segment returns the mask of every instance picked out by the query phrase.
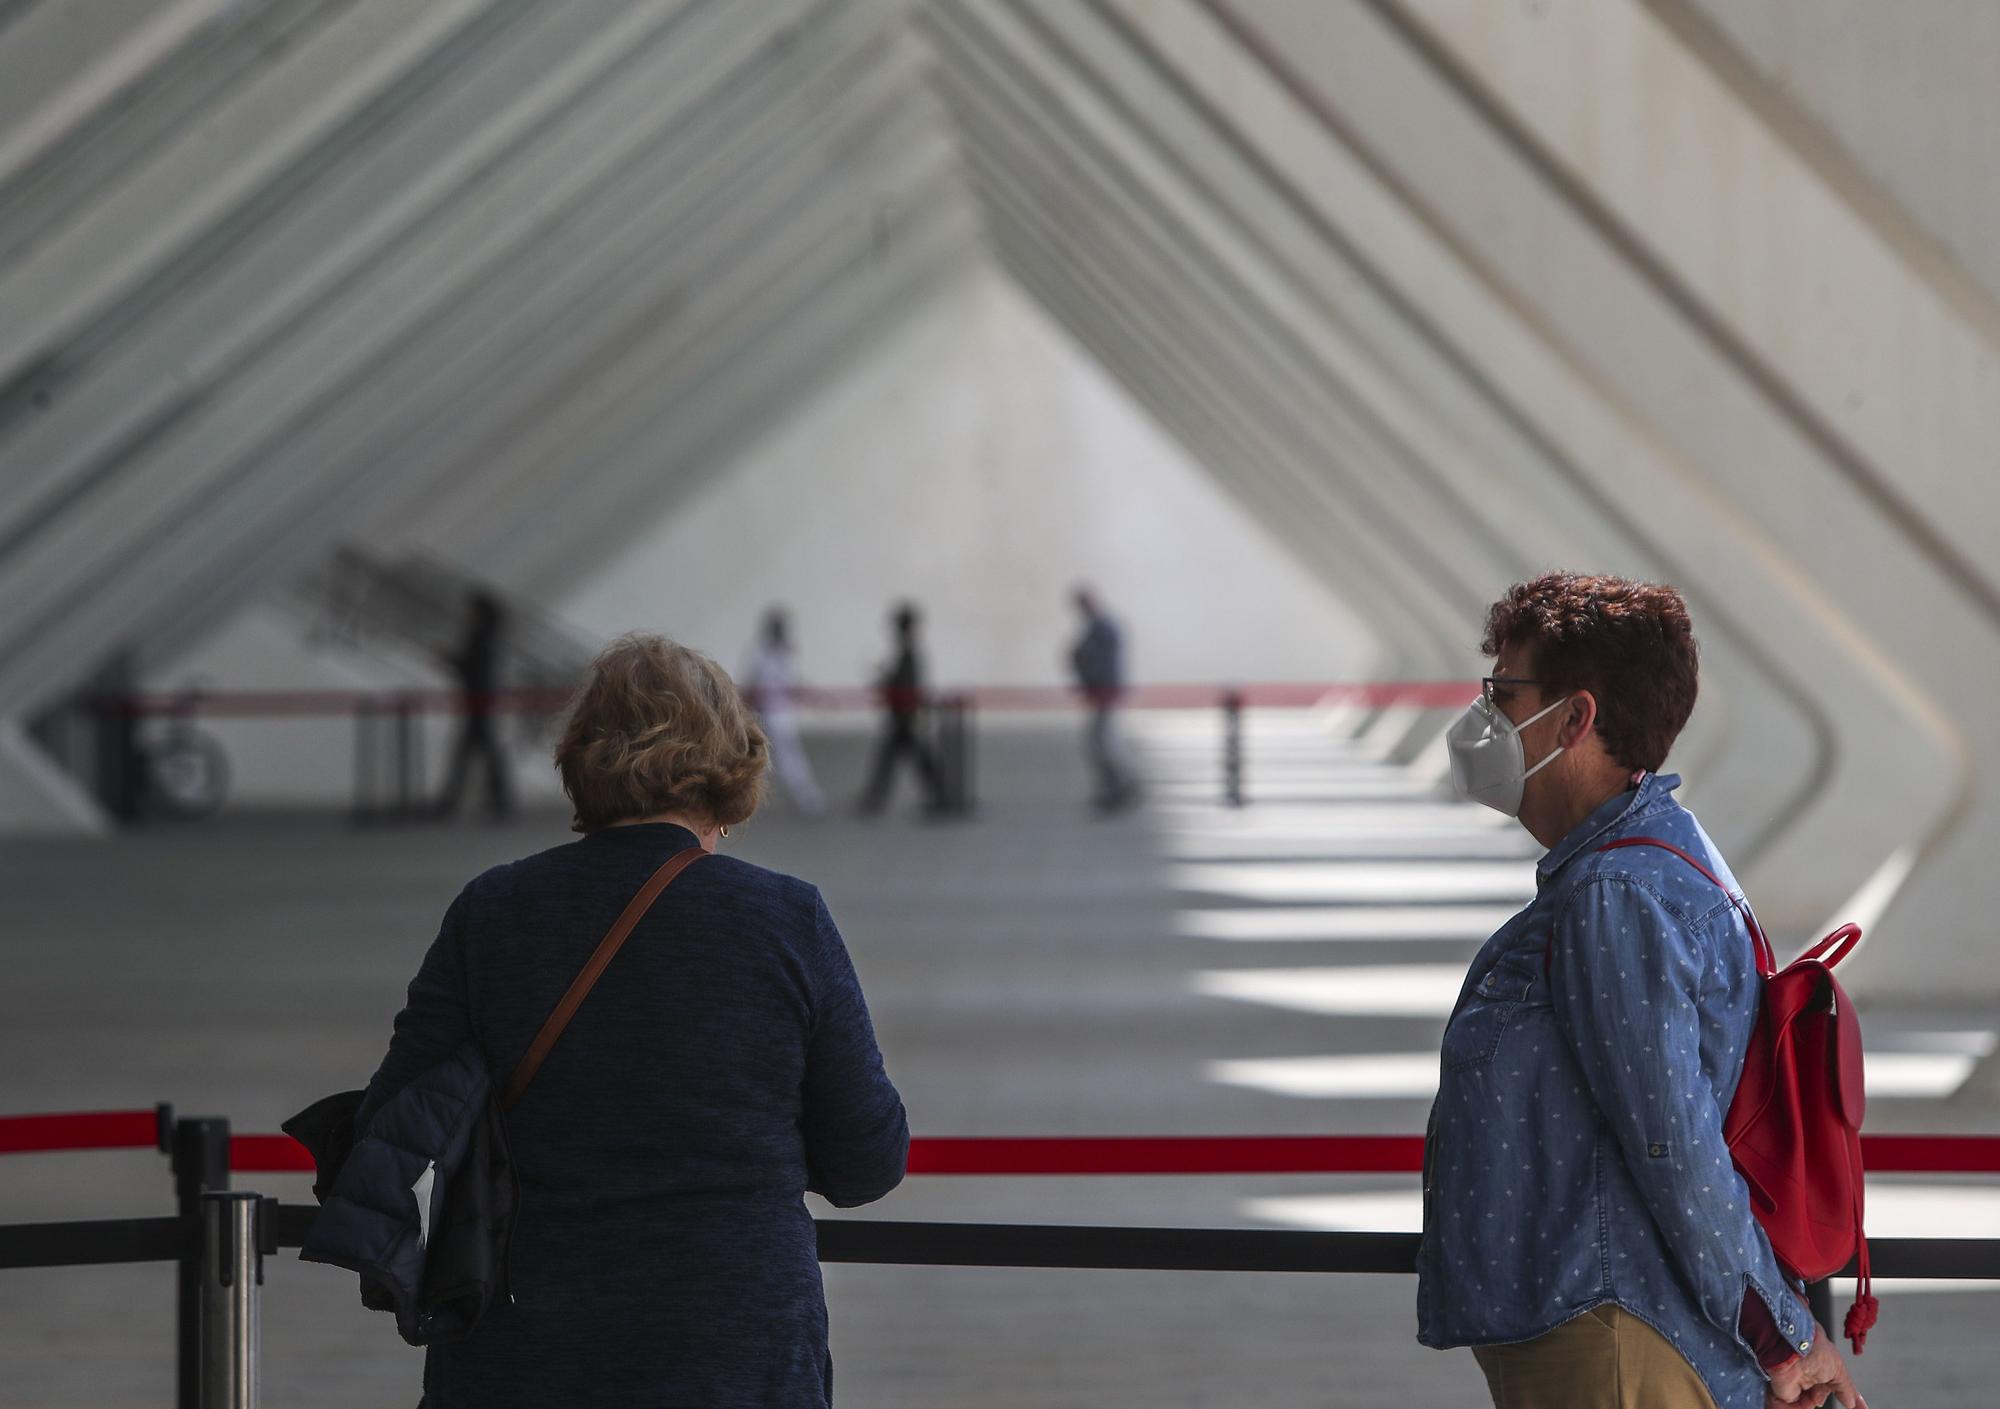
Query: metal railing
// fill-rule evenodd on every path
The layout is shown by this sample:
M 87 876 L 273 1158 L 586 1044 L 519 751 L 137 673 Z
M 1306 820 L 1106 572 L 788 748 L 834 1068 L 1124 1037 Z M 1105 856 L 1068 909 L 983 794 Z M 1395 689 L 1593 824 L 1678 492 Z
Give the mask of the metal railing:
M 216 810 L 220 796 L 181 799 L 155 779 L 163 756 L 204 764 L 195 772 L 225 787 L 229 762 L 214 734 L 196 728 L 198 719 L 326 719 L 350 721 L 353 732 L 353 819 L 361 824 L 400 821 L 430 815 L 424 725 L 434 717 L 456 717 L 470 710 L 547 725 L 567 706 L 570 695 L 564 688 L 517 688 L 470 697 L 452 689 L 341 690 L 187 690 L 164 694 L 104 694 L 75 701 L 71 713 L 91 721 L 101 794 L 115 815 L 133 821 L 156 815 L 197 816 Z M 1139 686 L 1118 692 L 1120 710 L 1217 710 L 1221 799 L 1230 808 L 1247 805 L 1249 764 L 1244 715 L 1251 709 L 1300 710 L 1350 703 L 1366 713 L 1393 708 L 1439 712 L 1459 708 L 1478 691 L 1475 683 L 1446 681 L 1237 685 L 1173 684 Z M 974 760 L 977 715 L 981 712 L 1044 712 L 1090 705 L 1088 693 L 1068 687 L 985 686 L 913 694 L 910 707 L 919 711 L 941 773 L 936 814 L 969 817 L 976 807 Z M 799 689 L 791 702 L 801 711 L 872 712 L 885 701 L 880 689 Z M 168 734 L 144 740 L 139 728 L 164 726 Z
M 231 1172 L 308 1173 L 314 1168 L 307 1153 L 287 1136 L 232 1136 L 228 1120 L 177 1117 L 165 1104 L 146 1111 L 0 1118 L 0 1154 L 153 1147 L 170 1154 L 180 1212 L 175 1216 L 0 1226 L 0 1269 L 175 1261 L 180 1269 L 176 1403 L 182 1409 L 255 1409 L 259 1384 L 259 1297 L 265 1257 L 301 1245 L 319 1210 L 229 1188 Z M 1419 1237 L 1413 1233 L 903 1222 L 868 1219 L 820 1219 L 816 1223 L 821 1262 L 984 1267 L 1414 1275 Z M 1415 1172 L 1421 1166 L 1422 1136 L 921 1139 L 912 1142 L 912 1175 L 1143 1175 Z M 1874 1276 L 1928 1279 L 2000 1279 L 2000 1239 L 1877 1238 L 1869 1242 Z M 2000 1136 L 1897 1136 L 1863 1137 L 1870 1172 L 2000 1173 Z M 1833 1324 L 1829 1289 L 1824 1281 L 1810 1288 L 1816 1319 Z

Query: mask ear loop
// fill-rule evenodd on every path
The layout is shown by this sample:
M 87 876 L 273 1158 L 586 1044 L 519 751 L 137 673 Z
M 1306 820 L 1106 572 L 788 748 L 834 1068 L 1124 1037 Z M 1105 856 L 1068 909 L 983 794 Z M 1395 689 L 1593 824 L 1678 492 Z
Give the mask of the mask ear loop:
M 1557 701 L 1546 707 L 1518 725 L 1513 726 L 1517 738 L 1524 729 L 1570 701 L 1575 695 L 1571 695 Z M 1558 756 L 1566 751 L 1566 747 L 1559 745 L 1531 768 L 1526 769 L 1522 776 L 1524 782 L 1552 762 Z

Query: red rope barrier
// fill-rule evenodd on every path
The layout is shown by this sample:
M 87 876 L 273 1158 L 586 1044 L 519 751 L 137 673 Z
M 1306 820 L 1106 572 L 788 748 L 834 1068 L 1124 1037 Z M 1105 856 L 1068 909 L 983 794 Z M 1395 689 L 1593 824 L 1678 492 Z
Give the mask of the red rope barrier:
M 130 696 L 117 703 L 128 715 L 220 718 L 351 716 L 366 708 L 386 717 L 404 709 L 420 715 L 456 715 L 465 709 L 465 696 L 449 688 L 375 691 L 329 690 L 212 690 Z M 1439 710 L 1461 708 L 1479 692 L 1476 682 L 1436 681 L 1347 683 L 1281 682 L 1235 686 L 1200 683 L 1139 685 L 1120 692 L 1119 706 L 1137 709 L 1216 709 L 1233 693 L 1243 707 L 1297 709 L 1351 702 L 1367 708 L 1402 706 Z M 1086 704 L 1083 692 L 1073 687 L 998 685 L 933 691 L 930 703 L 961 702 L 983 710 L 1064 710 Z M 873 710 L 882 706 L 882 692 L 866 687 L 800 689 L 793 700 L 798 707 L 835 710 Z M 483 697 L 488 708 L 499 712 L 558 713 L 569 704 L 568 690 L 494 690 Z
M 230 1169 L 235 1172 L 316 1173 L 316 1166 L 309 1152 L 289 1135 L 282 1134 L 232 1135 L 230 1142 Z
M 2000 1174 L 2000 1136 L 1862 1135 L 1863 1166 L 1867 1173 L 1908 1173 L 1915 1174 L 1960 1173 Z
M 1416 1173 L 1422 1168 L 1423 1138 L 1415 1135 L 1349 1136 L 919 1138 L 912 1141 L 908 1172 L 914 1175 L 1005 1176 L 1233 1175 Z M 156 1113 L 152 1111 L 69 1113 L 0 1117 L 0 1154 L 157 1147 Z M 1864 1135 L 1864 1166 L 1874 1174 L 2000 1174 L 2000 1135 Z M 304 1148 L 284 1134 L 248 1134 L 231 1137 L 230 1167 L 238 1172 L 311 1174 L 315 1167 Z
M 909 1168 L 911 1175 L 1163 1175 L 1415 1172 L 1422 1167 L 1422 1136 L 1331 1136 L 1325 1137 L 1105 1137 L 992 1139 L 938 1138 L 912 1140 Z
M 151 1110 L 43 1114 L 0 1117 L 0 1154 L 159 1147 L 158 1113 Z

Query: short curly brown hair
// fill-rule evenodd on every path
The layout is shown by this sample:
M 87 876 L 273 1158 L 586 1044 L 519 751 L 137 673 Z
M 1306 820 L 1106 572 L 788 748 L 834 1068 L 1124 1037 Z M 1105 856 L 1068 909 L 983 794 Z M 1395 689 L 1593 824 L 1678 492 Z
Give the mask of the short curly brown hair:
M 710 657 L 657 635 L 634 633 L 616 639 L 595 659 L 572 702 L 553 758 L 575 810 L 573 830 L 588 833 L 622 821 L 665 813 L 679 813 L 729 826 L 751 817 L 761 800 L 768 752 L 767 738 L 725 671 Z
M 1515 585 L 1488 610 L 1481 652 L 1492 658 L 1508 647 L 1527 652 L 1526 672 L 1544 684 L 1544 694 L 1588 689 L 1597 701 L 1596 730 L 1610 757 L 1623 768 L 1657 771 L 1690 715 L 1698 694 L 1698 647 L 1682 595 L 1673 587 L 1619 578 L 1557 571 Z

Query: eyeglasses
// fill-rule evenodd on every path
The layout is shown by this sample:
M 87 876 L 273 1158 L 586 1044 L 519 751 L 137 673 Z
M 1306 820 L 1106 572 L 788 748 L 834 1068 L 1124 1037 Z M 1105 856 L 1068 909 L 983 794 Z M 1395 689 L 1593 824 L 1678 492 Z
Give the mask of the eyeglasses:
M 1486 676 L 1481 679 L 1481 693 L 1484 700 L 1489 703 L 1493 703 L 1496 690 L 1505 690 L 1518 686 L 1542 686 L 1554 683 L 1549 681 L 1518 677 Z

